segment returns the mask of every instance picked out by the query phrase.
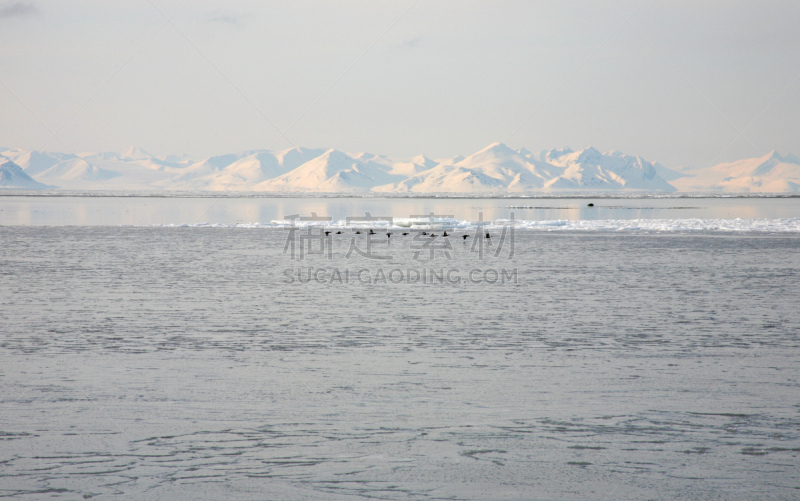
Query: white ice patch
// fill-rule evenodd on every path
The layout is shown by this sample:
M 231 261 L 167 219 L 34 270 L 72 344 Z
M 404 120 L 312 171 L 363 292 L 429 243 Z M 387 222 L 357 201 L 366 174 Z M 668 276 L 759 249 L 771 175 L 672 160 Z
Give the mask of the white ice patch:
M 783 234 L 800 233 L 800 218 L 754 219 L 694 219 L 570 220 L 519 220 L 512 222 L 517 230 L 531 230 L 552 232 L 557 231 L 641 232 L 730 232 L 779 233 Z M 336 229 L 350 228 L 399 229 L 407 229 L 406 225 L 400 226 L 387 220 L 349 222 L 345 220 L 323 222 L 315 221 L 294 221 L 295 226 L 300 227 L 319 226 Z M 267 223 L 212 224 L 202 223 L 171 225 L 157 225 L 165 227 L 204 227 L 227 228 L 284 228 L 292 226 L 292 220 L 276 220 Z M 478 221 L 456 220 L 438 220 L 432 225 L 414 225 L 412 229 L 474 229 L 480 224 Z M 487 228 L 500 228 L 512 224 L 511 220 L 499 220 L 487 221 L 481 224 Z

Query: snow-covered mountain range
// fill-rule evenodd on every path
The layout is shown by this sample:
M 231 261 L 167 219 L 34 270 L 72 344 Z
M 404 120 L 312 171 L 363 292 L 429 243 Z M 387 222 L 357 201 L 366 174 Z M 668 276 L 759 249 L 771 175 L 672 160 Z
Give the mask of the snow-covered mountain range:
M 762 157 L 739 160 L 731 163 L 722 163 L 706 169 L 683 170 L 684 177 L 673 180 L 669 182 L 681 191 L 694 191 L 703 190 L 708 191 L 739 192 L 782 193 L 800 193 L 800 158 L 791 154 L 783 156 L 773 151 Z
M 399 159 L 367 153 L 347 153 L 336 150 L 297 148 L 279 151 L 255 150 L 197 160 L 184 156 L 157 157 L 140 148 L 130 147 L 119 153 L 110 152 L 70 154 L 0 148 L 0 189 L 157 190 L 296 192 L 456 193 L 507 194 L 570 192 L 671 192 L 680 191 L 723 192 L 800 192 L 800 159 L 793 155 L 780 156 L 776 151 L 760 158 L 747 159 L 703 169 L 674 170 L 642 158 L 613 151 L 603 153 L 591 147 L 576 151 L 566 148 L 544 151 L 536 155 L 525 149 L 515 150 L 501 143 L 494 143 L 469 156 L 435 160 L 421 155 L 408 159 Z

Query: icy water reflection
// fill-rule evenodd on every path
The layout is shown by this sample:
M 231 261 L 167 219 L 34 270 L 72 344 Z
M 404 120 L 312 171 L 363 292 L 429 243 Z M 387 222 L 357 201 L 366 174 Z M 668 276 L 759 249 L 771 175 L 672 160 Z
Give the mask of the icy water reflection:
M 800 236 L 711 234 L 639 235 L 517 232 L 514 255 L 476 257 L 468 243 L 454 238 L 451 259 L 419 264 L 403 239 L 383 244 L 393 259 L 378 263 L 354 253 L 346 259 L 350 234 L 335 240 L 331 259 L 311 254 L 300 265 L 284 253 L 286 230 L 234 228 L 0 227 L 0 440 L 0 495 L 22 499 L 794 499 L 800 491 L 797 469 L 800 446 L 800 402 L 798 398 Z M 284 269 L 339 267 L 338 269 L 438 267 L 467 270 L 477 267 L 517 269 L 517 283 L 355 283 L 287 282 Z
M 800 197 L 767 198 L 761 197 L 737 198 L 680 198 L 674 197 L 648 198 L 438 198 L 269 197 L 256 195 L 208 197 L 128 196 L 13 196 L 0 191 L 0 225 L 133 225 L 137 226 L 195 224 L 201 223 L 234 225 L 239 224 L 268 223 L 291 214 L 307 215 L 313 212 L 339 220 L 369 212 L 374 216 L 406 217 L 433 213 L 452 216 L 460 220 L 478 220 L 482 213 L 485 220 L 506 219 L 514 211 L 516 219 L 536 221 L 564 220 L 701 219 L 715 219 L 800 218 Z

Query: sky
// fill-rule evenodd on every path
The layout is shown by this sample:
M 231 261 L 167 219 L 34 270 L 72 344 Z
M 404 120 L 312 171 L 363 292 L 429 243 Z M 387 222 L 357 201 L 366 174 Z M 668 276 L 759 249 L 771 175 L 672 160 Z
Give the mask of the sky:
M 672 167 L 706 167 L 716 163 L 763 155 L 770 151 L 800 153 L 800 1 L 501 0 L 494 1 L 448 0 L 290 0 L 214 2 L 199 0 L 0 0 L 0 146 L 63 152 L 117 151 L 134 144 L 156 155 L 187 153 L 196 158 L 258 148 L 281 149 L 300 146 L 406 157 L 423 154 L 436 159 L 470 154 L 495 141 L 535 151 L 566 146 L 618 150 Z

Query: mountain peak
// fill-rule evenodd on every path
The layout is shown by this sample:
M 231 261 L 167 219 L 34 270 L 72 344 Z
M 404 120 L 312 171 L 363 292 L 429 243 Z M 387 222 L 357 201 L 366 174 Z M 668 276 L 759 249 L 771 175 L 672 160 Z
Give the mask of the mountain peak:
M 153 155 L 152 155 L 143 149 L 139 147 L 131 145 L 123 150 L 121 153 L 121 158 L 137 160 L 142 159 L 153 158 Z
M 547 150 L 542 151 L 540 155 L 540 160 L 545 161 L 548 159 L 556 159 L 569 154 L 573 153 L 572 149 L 568 147 L 563 147 L 563 148 Z
M 331 148 L 323 153 L 321 156 L 323 157 L 330 158 L 340 158 L 344 157 L 351 158 L 350 156 L 344 153 L 333 148 Z
M 433 168 L 440 163 L 429 158 L 424 155 L 419 155 L 412 158 L 411 161 L 416 164 L 420 165 L 426 168 Z
M 591 146 L 590 146 L 578 152 L 577 162 L 582 163 L 589 163 L 598 161 L 602 155 L 598 150 Z
M 0 156 L 0 188 L 11 189 L 38 189 L 53 188 L 53 186 L 49 186 L 36 181 L 26 174 L 20 166 L 4 156 Z
M 491 152 L 501 154 L 518 154 L 518 153 L 503 143 L 499 142 L 494 142 L 489 145 L 476 153 L 472 156 L 487 152 Z

